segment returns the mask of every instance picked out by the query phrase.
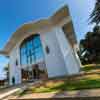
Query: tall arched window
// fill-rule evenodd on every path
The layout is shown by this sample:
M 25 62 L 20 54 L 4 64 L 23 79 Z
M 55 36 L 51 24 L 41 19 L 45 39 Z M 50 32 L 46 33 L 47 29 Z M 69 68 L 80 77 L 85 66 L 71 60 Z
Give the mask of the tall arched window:
M 39 62 L 41 60 L 43 60 L 43 52 L 41 42 L 40 37 L 37 33 L 36 35 L 32 35 L 24 40 L 22 43 L 20 47 L 20 53 L 21 63 L 22 65 L 35 64 Z

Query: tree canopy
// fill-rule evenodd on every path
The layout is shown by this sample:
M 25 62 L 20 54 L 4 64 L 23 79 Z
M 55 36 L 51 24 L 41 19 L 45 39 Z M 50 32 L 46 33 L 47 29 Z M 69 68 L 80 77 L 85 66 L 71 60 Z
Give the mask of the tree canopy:
M 80 40 L 80 57 L 83 63 L 95 63 L 100 62 L 100 25 L 99 27 L 100 21 L 100 0 L 96 0 L 95 6 L 90 16 L 90 22 L 91 24 L 95 23 L 97 25 L 95 26 L 94 27 L 92 32 L 87 32 L 85 36 L 85 38 Z
M 88 63 L 97 62 L 99 62 L 100 60 L 100 27 L 99 26 L 95 26 L 92 32 L 87 32 L 85 36 L 85 38 L 80 41 L 81 55 L 81 56 L 83 60 L 87 60 Z

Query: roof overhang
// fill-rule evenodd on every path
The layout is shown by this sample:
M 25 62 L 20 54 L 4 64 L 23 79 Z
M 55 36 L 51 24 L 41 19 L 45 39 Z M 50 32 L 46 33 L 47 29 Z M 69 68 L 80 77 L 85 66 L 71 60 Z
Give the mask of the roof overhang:
M 19 41 L 21 38 L 22 40 L 23 35 L 25 35 L 27 31 L 39 32 L 37 31 L 39 30 L 43 30 L 44 28 L 44 30 L 48 27 L 54 26 L 58 26 L 61 25 L 59 26 L 66 24 L 66 29 L 68 29 L 67 32 L 70 31 L 69 34 L 70 32 L 70 37 L 71 37 L 70 41 L 73 41 L 73 44 L 76 43 L 76 39 L 73 27 L 72 21 L 70 16 L 68 7 L 66 6 L 63 7 L 59 10 L 52 16 L 47 19 L 40 20 L 36 22 L 32 22 L 24 24 L 13 33 L 11 37 L 6 44 L 3 50 L 1 52 L 0 50 L 0 54 L 2 54 L 8 56 L 9 56 L 9 54 L 11 51 Z

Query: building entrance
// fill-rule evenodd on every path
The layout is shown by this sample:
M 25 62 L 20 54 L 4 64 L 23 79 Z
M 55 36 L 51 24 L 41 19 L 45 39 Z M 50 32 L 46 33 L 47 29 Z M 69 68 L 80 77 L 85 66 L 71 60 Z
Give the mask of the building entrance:
M 27 69 L 22 69 L 22 81 L 33 81 L 37 79 L 43 79 L 47 78 L 46 66 L 45 65 L 42 61 L 41 63 L 35 64 L 27 67 Z

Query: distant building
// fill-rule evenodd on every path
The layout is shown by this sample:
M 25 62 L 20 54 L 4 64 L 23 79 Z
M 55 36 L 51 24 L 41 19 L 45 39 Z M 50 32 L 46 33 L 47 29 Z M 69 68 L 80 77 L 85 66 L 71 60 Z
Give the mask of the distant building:
M 22 82 L 27 80 L 42 79 L 55 77 L 71 75 L 78 74 L 80 70 L 80 61 L 77 55 L 76 50 L 77 43 L 76 38 L 73 27 L 72 21 L 70 16 L 69 11 L 67 6 L 65 6 L 58 11 L 52 16 L 47 19 L 40 20 L 36 22 L 27 23 L 18 28 L 16 32 L 14 32 L 12 36 L 7 43 L 4 48 L 0 53 L 5 55 L 9 57 L 10 62 L 9 63 L 9 75 L 10 85 L 22 83 Z
M 5 86 L 7 82 L 7 80 L 5 79 L 0 79 L 0 87 Z

